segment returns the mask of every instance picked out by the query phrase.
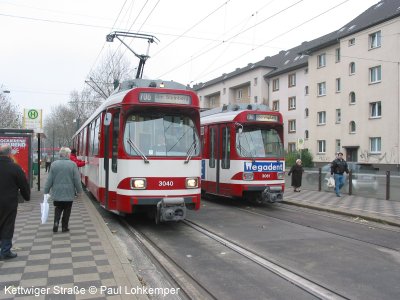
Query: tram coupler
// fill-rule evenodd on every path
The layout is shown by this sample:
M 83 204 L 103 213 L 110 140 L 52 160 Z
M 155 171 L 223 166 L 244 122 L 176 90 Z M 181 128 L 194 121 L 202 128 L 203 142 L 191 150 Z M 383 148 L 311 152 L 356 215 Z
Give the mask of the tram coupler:
M 163 198 L 162 200 L 157 203 L 157 215 L 159 219 L 159 222 L 178 221 L 185 219 L 186 215 L 186 208 L 185 203 L 183 198 Z
M 283 190 L 281 186 L 267 186 L 262 193 L 262 197 L 265 202 L 275 203 L 283 200 Z

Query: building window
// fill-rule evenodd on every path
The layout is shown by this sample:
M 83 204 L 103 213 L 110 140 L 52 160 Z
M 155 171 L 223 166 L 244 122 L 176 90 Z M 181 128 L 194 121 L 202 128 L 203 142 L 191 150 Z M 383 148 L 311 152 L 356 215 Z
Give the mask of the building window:
M 223 88 L 223 93 L 225 96 L 226 92 L 226 88 Z
M 288 100 L 288 110 L 295 110 L 296 108 L 296 98 L 295 96 L 293 97 L 289 97 Z
M 369 69 L 369 73 L 370 83 L 377 83 L 381 81 L 381 66 L 377 66 Z
M 326 94 L 326 82 L 322 82 L 317 84 L 318 96 L 325 96 Z
M 369 35 L 369 49 L 372 49 L 377 48 L 381 46 L 381 31 L 380 31 L 373 33 Z
M 276 100 L 272 102 L 272 110 L 275 111 L 279 111 L 279 100 Z
M 294 119 L 292 120 L 288 120 L 288 131 L 289 133 L 293 133 L 296 132 L 296 120 Z
M 336 139 L 335 142 L 335 152 L 340 152 L 341 150 L 341 143 L 340 139 Z
M 341 90 L 341 80 L 340 78 L 336 78 L 335 83 L 336 89 L 336 93 L 339 93 Z
M 273 83 L 272 86 L 273 91 L 278 91 L 279 89 L 279 77 L 278 79 L 274 79 L 272 83 Z
M 349 65 L 349 75 L 354 75 L 356 70 L 355 67 L 355 63 L 353 62 L 352 61 Z
M 317 67 L 320 68 L 325 67 L 326 65 L 326 54 L 324 53 L 317 56 Z
M 240 101 L 243 97 L 243 90 L 242 89 L 238 89 L 237 92 L 237 100 Z
M 291 87 L 296 86 L 296 75 L 295 73 L 293 74 L 289 74 L 288 77 L 288 87 Z
M 304 115 L 305 113 L 305 118 L 308 118 L 309 114 L 309 109 L 307 108 L 305 108 Z
M 379 137 L 371 137 L 370 140 L 370 152 L 373 153 L 380 153 L 381 151 L 381 138 Z
M 353 134 L 356 133 L 356 123 L 353 121 L 352 120 L 349 124 L 349 133 Z
M 257 86 L 258 80 L 258 78 L 254 78 L 254 86 Z
M 317 121 L 317 125 L 325 125 L 326 123 L 326 111 L 320 111 L 322 112 L 318 112 L 317 115 L 318 119 Z
M 320 154 L 326 153 L 326 140 L 318 140 L 317 142 L 318 148 L 317 152 Z
M 307 86 L 305 86 L 305 95 L 308 95 L 309 93 L 309 87 Z
M 348 44 L 350 46 L 356 45 L 355 44 L 355 38 L 351 38 L 353 39 L 349 39 Z
M 288 152 L 295 152 L 296 150 L 296 143 L 290 142 L 292 143 L 288 143 Z
M 341 57 L 340 52 L 340 48 L 336 48 L 335 51 L 335 61 L 336 63 L 340 62 Z
M 309 131 L 307 130 L 305 130 L 305 134 L 304 135 L 305 139 L 308 139 L 309 137 Z
M 341 109 L 336 109 L 335 118 L 335 123 L 338 124 L 341 122 Z
M 258 96 L 254 96 L 254 103 L 258 103 Z
M 370 105 L 370 118 L 380 118 L 381 116 L 381 102 L 379 101 L 377 102 L 371 102 Z
M 350 92 L 349 95 L 349 103 L 350 105 L 354 105 L 356 102 L 356 96 L 354 92 Z

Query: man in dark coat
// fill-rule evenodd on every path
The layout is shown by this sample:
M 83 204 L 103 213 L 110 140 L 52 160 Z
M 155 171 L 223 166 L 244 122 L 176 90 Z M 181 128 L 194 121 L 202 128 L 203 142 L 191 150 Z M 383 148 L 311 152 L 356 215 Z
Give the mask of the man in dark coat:
M 18 190 L 24 199 L 28 201 L 30 200 L 30 187 L 22 168 L 11 160 L 11 145 L 0 145 L 0 233 L 1 247 L 0 260 L 11 259 L 17 257 L 16 253 L 11 252 L 11 250 L 18 204 Z

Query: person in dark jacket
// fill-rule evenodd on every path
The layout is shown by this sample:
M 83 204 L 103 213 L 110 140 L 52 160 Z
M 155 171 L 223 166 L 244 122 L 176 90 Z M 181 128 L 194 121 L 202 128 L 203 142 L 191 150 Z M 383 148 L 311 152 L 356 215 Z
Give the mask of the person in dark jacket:
M 0 145 L 0 235 L 1 247 L 0 260 L 11 259 L 17 257 L 16 253 L 11 252 L 12 244 L 12 240 L 14 232 L 18 203 L 18 190 L 24 199 L 28 201 L 30 200 L 30 187 L 24 172 L 20 166 L 13 162 L 11 158 L 11 145 Z
M 304 171 L 303 167 L 302 166 L 302 161 L 299 159 L 297 159 L 295 164 L 293 165 L 288 173 L 289 176 L 292 175 L 291 182 L 292 187 L 293 185 L 294 191 L 295 192 L 300 192 L 300 188 L 302 184 L 302 175 Z
M 82 187 L 80 182 L 80 178 L 77 165 L 72 161 L 70 159 L 71 150 L 64 147 L 60 149 L 60 159 L 52 163 L 46 183 L 45 182 L 44 194 L 50 194 L 54 202 L 55 210 L 53 232 L 58 232 L 59 223 L 62 215 L 62 232 L 68 232 L 69 230 L 68 226 L 73 202 L 76 193 L 79 195 L 82 191 Z
M 71 152 L 70 156 L 70 160 L 74 161 L 78 167 L 82 167 L 85 166 L 86 162 L 77 158 L 76 151 L 77 153 L 76 149 L 72 149 Z
M 338 152 L 336 158 L 331 164 L 331 175 L 334 175 L 335 183 L 335 192 L 337 197 L 341 197 L 340 190 L 344 185 L 344 179 L 345 181 L 344 172 L 349 173 L 349 171 L 347 163 L 343 158 L 343 154 L 342 152 Z

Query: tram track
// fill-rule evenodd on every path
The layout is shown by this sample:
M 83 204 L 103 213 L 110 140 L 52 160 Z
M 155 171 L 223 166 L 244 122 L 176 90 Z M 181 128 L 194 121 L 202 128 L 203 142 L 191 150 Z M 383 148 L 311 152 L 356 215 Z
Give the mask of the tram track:
M 143 232 L 135 228 L 124 219 L 120 218 L 119 220 L 129 232 L 132 237 L 139 242 L 143 251 L 152 258 L 152 260 L 162 272 L 164 276 L 167 276 L 174 286 L 176 286 L 183 292 L 179 294 L 185 299 L 195 299 L 214 300 L 218 299 L 205 287 L 190 274 L 182 268 L 164 251 L 148 236 Z
M 280 218 L 269 213 L 264 210 L 252 207 L 251 210 L 247 208 L 235 208 L 244 212 L 263 217 L 271 218 L 304 227 L 313 229 L 322 232 L 334 235 L 343 238 L 363 243 L 374 246 L 380 247 L 387 250 L 392 251 L 400 251 L 396 248 L 386 246 L 379 243 L 375 243 L 343 234 L 340 234 L 331 230 L 322 229 L 317 226 L 305 225 L 300 222 L 296 222 L 292 220 L 288 220 L 287 218 Z M 325 214 L 315 212 L 311 212 L 304 210 L 290 209 L 286 207 L 283 209 L 294 212 L 301 211 L 302 213 L 306 213 L 314 215 L 322 216 L 325 218 L 330 218 L 335 220 L 347 222 L 352 223 L 370 228 L 377 228 L 397 233 L 400 233 L 400 231 L 393 229 L 388 228 L 385 226 L 380 226 L 377 224 L 367 224 L 360 222 L 353 221 L 348 218 L 341 218 L 336 216 L 332 216 Z
M 286 280 L 319 299 L 350 299 L 335 292 L 330 289 L 319 284 L 276 263 L 271 260 L 257 254 L 253 251 L 244 247 L 213 232 L 198 224 L 193 221 L 186 219 L 183 223 L 204 234 L 234 251 L 273 273 L 278 276 Z
M 230 249 L 261 267 L 272 273 L 283 280 L 287 281 L 309 294 L 319 299 L 350 299 L 345 296 L 340 294 L 309 279 L 263 256 L 259 255 L 253 251 L 208 229 L 192 220 L 187 219 L 181 222 L 181 223 L 209 238 Z M 162 268 L 167 276 L 172 280 L 174 285 L 179 287 L 183 292 L 186 299 L 218 299 L 212 292 L 186 270 L 180 266 L 179 262 L 170 256 L 154 242 L 150 236 L 134 227 L 123 219 L 121 222 L 129 231 L 132 237 L 136 239 L 143 247 L 146 253 L 150 255 L 156 262 L 157 266 Z

